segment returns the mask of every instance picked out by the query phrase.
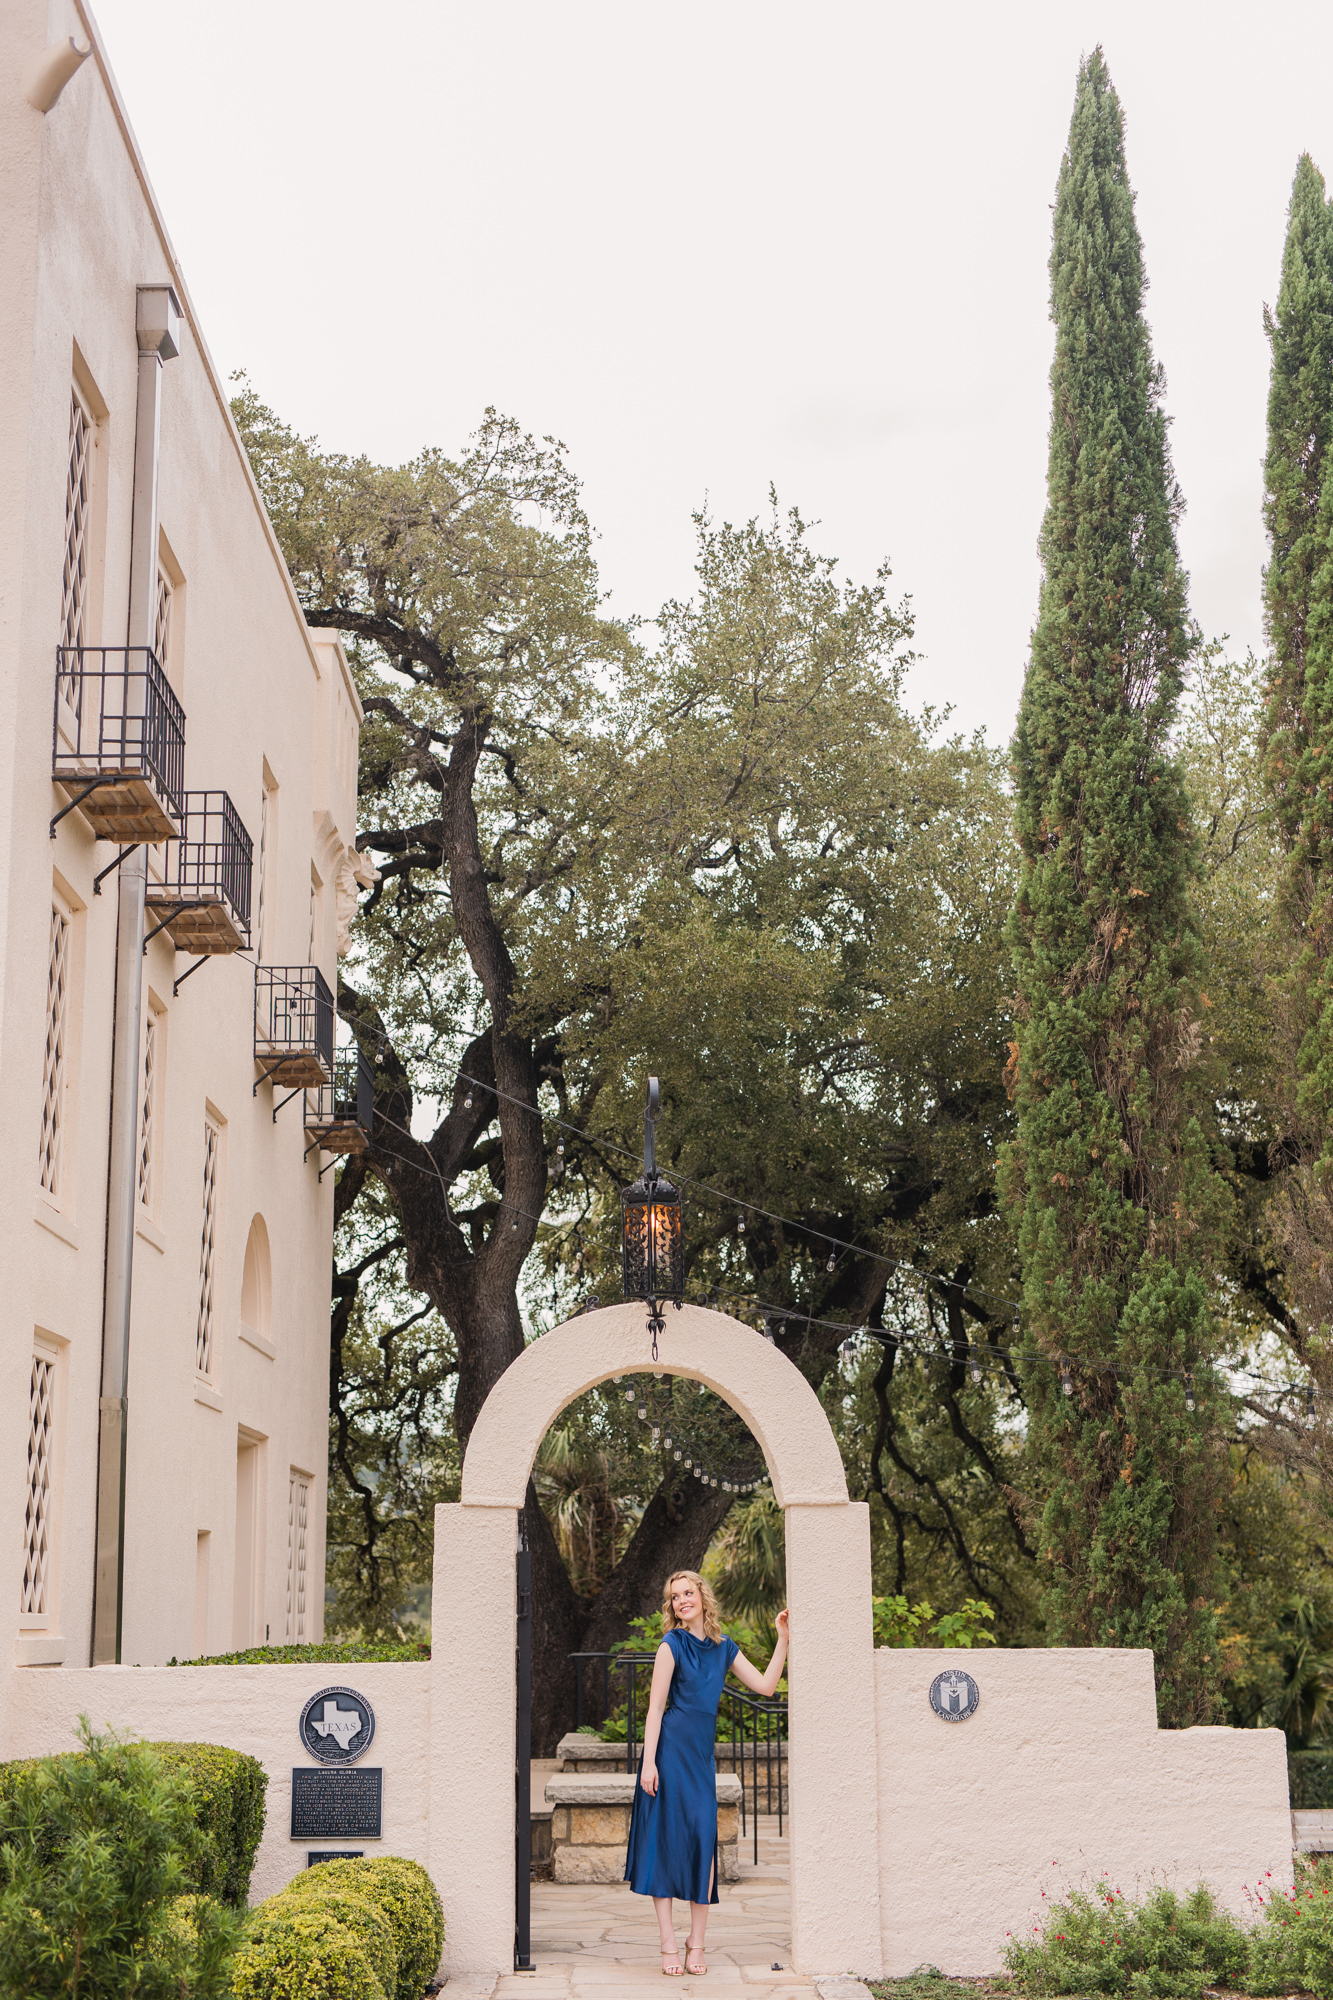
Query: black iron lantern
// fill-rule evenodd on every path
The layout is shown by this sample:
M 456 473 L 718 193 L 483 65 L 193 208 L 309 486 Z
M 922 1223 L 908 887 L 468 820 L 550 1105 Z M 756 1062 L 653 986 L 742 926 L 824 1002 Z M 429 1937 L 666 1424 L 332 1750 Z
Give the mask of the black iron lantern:
M 627 1299 L 643 1299 L 648 1305 L 648 1328 L 652 1336 L 652 1359 L 658 1359 L 657 1341 L 665 1326 L 660 1307 L 669 1298 L 678 1309 L 682 1302 L 684 1280 L 680 1191 L 658 1173 L 655 1160 L 655 1125 L 660 1114 L 659 1079 L 650 1076 L 644 1123 L 644 1163 L 642 1176 L 622 1192 L 623 1295 Z

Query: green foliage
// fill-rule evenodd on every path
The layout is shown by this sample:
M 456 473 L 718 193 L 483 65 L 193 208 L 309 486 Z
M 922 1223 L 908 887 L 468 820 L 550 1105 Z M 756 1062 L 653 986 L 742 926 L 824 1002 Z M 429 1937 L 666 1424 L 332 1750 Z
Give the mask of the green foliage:
M 702 1571 L 714 1588 L 725 1620 L 763 1620 L 770 1623 L 786 1602 L 784 1513 L 773 1492 L 765 1490 L 741 1500 L 732 1510 L 710 1549 Z
M 167 1775 L 178 1778 L 188 1789 L 201 1842 L 191 1872 L 195 1889 L 241 1910 L 247 1906 L 251 1874 L 264 1827 L 268 1775 L 257 1759 L 225 1747 L 202 1743 L 153 1742 L 145 1745 Z
M 1277 305 L 1264 317 L 1271 350 L 1264 512 L 1272 554 L 1265 576 L 1265 605 L 1271 653 L 1266 762 L 1289 843 L 1297 842 L 1311 804 L 1310 787 L 1328 754 L 1327 741 L 1315 750 L 1308 707 L 1308 651 L 1314 580 L 1326 551 L 1317 524 L 1333 425 L 1333 217 L 1321 173 L 1307 154 L 1299 158 L 1292 189 Z
M 1257 1900 L 1262 1909 L 1261 1920 L 1251 1933 L 1249 1975 L 1246 1991 L 1258 1995 L 1288 1992 L 1293 1987 L 1327 2000 L 1333 1995 L 1333 1869 L 1326 1860 L 1299 1862 L 1292 1892 L 1259 1894 Z
M 0 1793 L 0 1996 L 69 1996 L 69 2000 L 107 2000 L 131 1991 L 147 2000 L 210 2000 L 227 1992 L 227 1967 L 242 1930 L 238 1914 L 209 1896 L 188 1894 L 196 1879 L 221 1873 L 217 1849 L 195 1820 L 200 1801 L 190 1782 L 191 1759 L 179 1759 L 173 1772 L 151 1747 L 93 1733 L 84 1720 L 81 1753 L 4 1767 Z M 220 1767 L 213 1766 L 203 1818 L 214 1819 L 227 1789 Z
M 1015 1988 L 1025 1996 L 1127 1994 L 1196 2000 L 1208 1985 L 1239 1986 L 1248 1968 L 1247 1936 L 1202 1884 L 1185 1898 L 1162 1886 L 1139 1902 L 1127 1899 L 1104 1878 L 1090 1890 L 1077 1889 L 1049 1907 L 1024 1936 L 1008 1935 L 1003 1963 Z
M 996 1616 L 993 1608 L 981 1600 L 967 1599 L 957 1611 L 937 1616 L 932 1606 L 924 1600 L 912 1606 L 903 1595 L 872 1599 L 874 1642 L 876 1646 L 903 1647 L 931 1644 L 940 1647 L 971 1647 L 996 1643 L 996 1634 L 988 1628 Z
M 253 1665 L 354 1664 L 368 1662 L 415 1662 L 430 1659 L 430 1647 L 427 1641 L 385 1641 L 357 1638 L 344 1642 L 331 1641 L 304 1645 L 254 1647 L 239 1652 L 184 1661 L 170 1660 L 169 1666 Z
M 372 1967 L 361 1929 L 336 1920 L 317 1902 L 310 1903 L 280 1895 L 259 1906 L 250 1935 L 233 1963 L 231 1991 L 236 2000 L 390 2000 Z
M 418 1863 L 387 1855 L 369 1858 L 332 1861 L 304 1871 L 289 1884 L 284 1896 L 326 1901 L 324 1883 L 371 1900 L 391 1927 L 397 1963 L 396 2000 L 418 2000 L 437 1969 L 443 1945 L 444 1919 L 439 1896 L 428 1874 Z M 395 2000 L 393 1988 L 387 1987 L 388 2000 Z
M 1168 738 L 1194 640 L 1174 532 L 1182 504 L 1170 465 L 1161 385 L 1142 311 L 1144 271 L 1125 159 L 1121 110 L 1099 48 L 1082 63 L 1055 211 L 1051 271 L 1056 339 L 1041 601 L 1013 748 L 1021 878 L 1007 930 L 1017 985 L 1012 1077 L 1020 1134 L 1004 1162 L 1002 1187 L 1018 1218 L 1030 1417 L 1027 1481 L 1046 1497 L 1040 1525 L 1048 1636 L 1057 1643 L 1152 1646 L 1157 1660 L 1160 1719 L 1171 1725 L 1213 1719 L 1219 1645 L 1214 1625 L 1217 1390 L 1208 1280 L 1229 1204 L 1204 1135 L 1202 962 L 1189 903 L 1197 864 L 1187 791 Z M 1182 1375 L 1197 1370 L 1191 1413 Z M 1057 1366 L 1068 1356 L 1068 1396 Z

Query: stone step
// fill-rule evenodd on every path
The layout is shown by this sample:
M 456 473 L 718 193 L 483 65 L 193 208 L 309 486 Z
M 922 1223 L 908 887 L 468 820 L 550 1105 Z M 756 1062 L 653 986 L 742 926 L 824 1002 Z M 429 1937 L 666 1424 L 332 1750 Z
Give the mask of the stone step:
M 551 1809 L 550 1833 L 551 1879 L 557 1883 L 610 1883 L 623 1882 L 632 1806 L 638 1778 L 632 1773 L 607 1771 L 600 1773 L 557 1773 L 545 1785 L 545 1802 Z M 716 1775 L 718 1859 L 719 1881 L 732 1883 L 740 1878 L 738 1846 L 742 1787 L 740 1778 L 728 1772 Z

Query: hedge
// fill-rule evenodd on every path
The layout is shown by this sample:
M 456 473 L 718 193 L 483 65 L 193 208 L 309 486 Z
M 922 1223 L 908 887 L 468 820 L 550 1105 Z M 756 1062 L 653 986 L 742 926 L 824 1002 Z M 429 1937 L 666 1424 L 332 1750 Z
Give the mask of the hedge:
M 196 1856 L 185 1860 L 193 1890 L 241 1908 L 247 1904 L 250 1879 L 265 1820 L 266 1771 L 254 1758 L 222 1746 L 196 1743 L 160 1742 L 136 1746 L 153 1754 L 166 1774 L 183 1779 L 193 1797 L 195 1823 L 205 1837 Z M 8 1801 L 20 1774 L 39 1768 L 44 1759 L 27 1759 L 0 1765 L 0 1812 Z M 69 1752 L 50 1760 L 57 1763 L 84 1757 L 84 1752 Z
M 233 1963 L 232 1990 L 236 2000 L 388 2000 L 362 1946 L 362 1936 L 330 1916 L 314 1900 L 307 1904 L 278 1896 L 261 1906 L 255 1928 Z
M 386 1855 L 367 1858 L 340 1859 L 316 1865 L 295 1878 L 284 1893 L 305 1899 L 322 1895 L 325 1881 L 374 1899 L 393 1926 L 398 1957 L 397 2000 L 418 2000 L 436 1973 L 443 1945 L 444 1925 L 442 1905 L 432 1880 L 421 1865 L 398 1856 Z
M 167 1666 L 301 1664 L 330 1664 L 347 1665 L 371 1662 L 419 1662 L 431 1659 L 431 1650 L 428 1642 L 330 1642 L 319 1644 L 257 1647 L 238 1652 L 186 1660 L 170 1659 Z
M 1333 1809 L 1333 1751 L 1316 1750 L 1289 1753 L 1288 1760 L 1290 1802 L 1293 1809 Z
M 234 1963 L 233 1988 L 238 2000 L 419 2000 L 438 1965 L 443 1939 L 443 1917 L 439 1899 L 424 1869 L 400 1857 L 382 1856 L 369 1859 L 341 1859 L 310 1867 L 258 1908 L 253 1932 Z

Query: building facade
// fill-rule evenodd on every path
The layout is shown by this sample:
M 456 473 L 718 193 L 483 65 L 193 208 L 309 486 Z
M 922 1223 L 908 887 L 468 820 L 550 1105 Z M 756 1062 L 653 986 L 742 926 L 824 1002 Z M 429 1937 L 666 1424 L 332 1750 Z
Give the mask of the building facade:
M 0 895 L 0 1157 L 9 1223 L 0 1329 L 0 1602 L 12 1605 L 16 1664 L 148 1663 L 322 1635 L 333 1159 L 359 1141 L 367 1077 L 335 1044 L 336 959 L 365 869 L 354 849 L 359 704 L 338 638 L 307 629 L 200 331 L 93 23 L 71 0 L 3 0 L 0 16 Z

